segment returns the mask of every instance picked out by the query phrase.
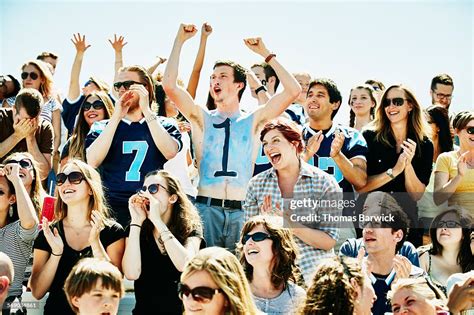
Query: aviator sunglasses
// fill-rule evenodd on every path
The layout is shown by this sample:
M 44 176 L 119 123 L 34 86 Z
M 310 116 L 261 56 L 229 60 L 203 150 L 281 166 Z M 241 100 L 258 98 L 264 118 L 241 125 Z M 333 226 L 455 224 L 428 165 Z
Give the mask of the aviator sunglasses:
M 178 294 L 180 299 L 183 299 L 183 295 L 187 297 L 191 294 L 194 300 L 199 303 L 209 303 L 212 299 L 215 294 L 223 293 L 223 290 L 219 288 L 220 289 L 215 289 L 203 286 L 191 289 L 186 285 L 182 283 L 178 283 Z
M 392 104 L 399 107 L 404 105 L 406 99 L 400 97 L 396 97 L 391 99 L 387 98 L 383 101 L 383 106 L 386 107 L 390 106 Z
M 246 244 L 247 242 L 250 238 L 255 242 L 260 242 L 265 240 L 266 239 L 271 239 L 270 235 L 267 234 L 262 232 L 257 232 L 253 234 L 246 234 L 244 235 L 242 240 L 242 244 Z
M 33 72 L 27 73 L 29 72 L 23 72 L 21 73 L 21 77 L 24 81 L 25 80 L 30 76 L 32 80 L 37 80 L 39 76 L 37 73 Z
M 75 185 L 79 184 L 85 179 L 84 175 L 81 172 L 75 171 L 68 174 L 62 173 L 57 174 L 56 181 L 56 185 L 59 186 L 63 185 L 68 179 L 71 184 L 75 184 Z

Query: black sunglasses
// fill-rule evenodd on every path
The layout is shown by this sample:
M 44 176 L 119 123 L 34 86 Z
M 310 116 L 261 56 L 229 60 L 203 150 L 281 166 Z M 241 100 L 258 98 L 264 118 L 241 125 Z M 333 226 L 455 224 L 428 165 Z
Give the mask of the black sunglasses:
M 127 80 L 129 81 L 117 82 L 113 84 L 115 90 L 118 92 L 122 86 L 123 86 L 125 90 L 129 90 L 129 88 L 134 84 L 138 84 L 143 85 L 145 84 L 131 80 Z
M 37 80 L 39 76 L 37 73 L 33 72 L 29 73 L 27 72 L 23 72 L 22 74 L 21 72 L 21 77 L 24 81 L 25 80 L 30 76 L 32 80 Z
M 148 186 L 144 186 L 137 191 L 138 192 L 144 192 L 148 190 L 149 193 L 151 194 L 155 194 L 159 191 L 160 187 L 166 191 L 169 192 L 165 187 L 160 184 L 151 184 L 147 187 Z
M 95 110 L 99 110 L 105 108 L 105 107 L 104 103 L 100 100 L 97 100 L 92 103 L 86 102 L 84 102 L 82 108 L 83 106 L 84 111 L 88 111 L 92 108 Z
M 470 134 L 474 134 L 474 127 L 467 127 L 466 130 L 467 133 Z
M 271 239 L 270 235 L 267 234 L 263 232 L 257 232 L 253 234 L 245 234 L 242 239 L 242 244 L 246 244 L 247 242 L 250 238 L 255 242 L 260 242 L 265 240 L 266 239 Z
M 62 173 L 57 174 L 56 179 L 56 185 L 59 186 L 63 185 L 66 181 L 67 180 L 69 180 L 69 182 L 76 185 L 81 183 L 85 178 L 83 174 L 81 172 L 75 171 L 68 174 Z
M 399 97 L 397 97 L 392 99 L 386 98 L 383 102 L 383 106 L 386 107 L 390 106 L 392 104 L 399 107 L 404 105 L 406 99 Z
M 215 294 L 223 293 L 223 290 L 219 288 L 215 289 L 207 287 L 202 286 L 191 289 L 186 285 L 182 283 L 178 283 L 178 294 L 180 299 L 183 299 L 183 295 L 187 297 L 191 294 L 191 295 L 196 302 L 201 303 L 209 303 L 212 299 Z
M 11 163 L 15 164 L 19 164 L 23 169 L 30 169 L 32 168 L 32 164 L 31 160 L 27 159 L 23 159 L 18 161 L 16 160 L 8 160 L 4 162 L 5 165 Z
M 451 220 L 449 221 L 439 221 L 437 225 L 437 228 L 453 228 L 462 227 L 462 226 L 459 222 Z

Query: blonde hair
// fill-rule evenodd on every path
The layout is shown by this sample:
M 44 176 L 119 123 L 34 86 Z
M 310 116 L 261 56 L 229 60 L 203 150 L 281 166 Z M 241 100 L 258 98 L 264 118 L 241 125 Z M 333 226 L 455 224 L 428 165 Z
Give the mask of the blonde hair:
M 376 141 L 380 142 L 390 147 L 393 147 L 389 140 L 390 136 L 394 137 L 390 121 L 385 112 L 384 103 L 390 90 L 395 89 L 401 89 L 404 93 L 408 103 L 412 105 L 412 111 L 408 114 L 407 123 L 407 136 L 413 136 L 415 137 L 414 141 L 418 144 L 416 150 L 420 156 L 421 154 L 421 149 L 419 144 L 423 142 L 424 137 L 430 137 L 431 134 L 430 129 L 425 116 L 421 107 L 413 92 L 406 86 L 400 84 L 398 85 L 393 85 L 385 90 L 377 107 L 375 113 L 375 118 L 367 128 L 376 132 L 375 137 Z
M 181 283 L 194 273 L 198 271 L 206 271 L 217 285 L 223 292 L 229 304 L 225 314 L 239 315 L 250 314 L 255 314 L 259 313 L 252 299 L 250 288 L 241 265 L 236 257 L 228 251 L 219 247 L 209 247 L 198 252 L 187 264 L 181 276 Z
M 440 306 L 444 306 L 445 304 L 444 293 L 440 291 L 437 287 L 430 283 L 428 279 L 422 277 L 420 278 L 409 278 L 401 279 L 394 283 L 391 289 L 387 294 L 387 299 L 391 301 L 396 293 L 401 290 L 404 289 L 410 290 L 417 295 L 426 299 L 432 301 L 431 305 Z
M 22 71 L 23 71 L 25 67 L 29 65 L 33 66 L 40 72 L 40 76 L 39 78 L 40 80 L 44 80 L 44 82 L 40 84 L 39 91 L 42 95 L 44 99 L 45 103 L 47 100 L 53 96 L 53 79 L 52 74 L 48 67 L 46 63 L 40 60 L 31 60 L 22 65 Z
M 105 225 L 110 226 L 115 222 L 111 218 L 109 210 L 107 206 L 103 191 L 101 178 L 99 174 L 95 169 L 84 162 L 77 159 L 71 159 L 61 168 L 61 172 L 69 166 L 74 165 L 78 167 L 80 171 L 84 176 L 84 179 L 89 186 L 92 194 L 89 200 L 89 203 L 87 211 L 89 219 L 91 216 L 92 210 L 96 210 L 103 216 Z M 57 190 L 56 194 L 55 215 L 55 220 L 59 221 L 65 218 L 68 213 L 68 206 L 62 200 Z
M 73 268 L 65 281 L 64 290 L 69 304 L 75 313 L 79 313 L 79 309 L 72 303 L 72 298 L 76 297 L 80 297 L 84 294 L 93 290 L 99 279 L 102 283 L 102 288 L 114 290 L 118 293 L 120 298 L 124 295 L 124 287 L 122 281 L 122 275 L 118 268 L 111 263 L 107 261 L 94 258 L 83 258 Z

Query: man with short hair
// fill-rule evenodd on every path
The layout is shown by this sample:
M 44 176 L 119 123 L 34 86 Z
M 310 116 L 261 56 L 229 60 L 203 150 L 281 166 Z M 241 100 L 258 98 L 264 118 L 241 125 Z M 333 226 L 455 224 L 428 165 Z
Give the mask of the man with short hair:
M 432 79 L 431 84 L 430 94 L 432 99 L 432 104 L 435 105 L 439 104 L 449 110 L 451 103 L 454 88 L 453 79 L 447 74 L 439 74 Z
M 182 146 L 181 137 L 177 124 L 174 120 L 157 116 L 151 106 L 154 105 L 154 93 L 152 79 L 144 68 L 140 66 L 130 66 L 120 69 L 114 86 L 120 98 L 116 103 L 114 112 L 110 119 L 94 123 L 85 141 L 87 163 L 96 168 L 100 168 L 103 184 L 106 189 L 107 199 L 119 223 L 125 227 L 129 224 L 130 216 L 128 205 L 128 200 L 137 190 L 142 188 L 145 175 L 151 171 L 163 169 L 164 163 L 171 159 L 180 151 Z
M 35 89 L 30 88 L 20 90 L 16 98 L 13 108 L 0 108 L 0 162 L 12 152 L 30 152 L 39 166 L 39 172 L 42 180 L 46 178 L 51 168 L 53 147 L 53 133 L 51 123 L 43 119 L 39 116 L 43 102 L 43 98 L 40 93 Z
M 11 75 L 0 75 L 0 107 L 10 107 L 8 106 L 10 105 L 6 104 L 6 99 L 9 98 L 15 97 L 17 95 L 21 88 L 19 81 L 14 77 Z
M 251 70 L 255 73 L 257 78 L 261 81 L 262 85 L 266 88 L 270 96 L 274 95 L 280 83 L 278 76 L 274 69 L 268 63 L 262 62 L 264 63 L 256 64 L 252 65 Z M 253 93 L 252 96 L 257 97 L 253 95 Z
M 281 80 L 284 90 L 276 94 L 264 105 L 258 107 L 249 113 L 242 112 L 240 108 L 240 100 L 246 86 L 246 70 L 241 66 L 233 62 L 216 62 L 210 80 L 210 94 L 218 109 L 210 111 L 197 105 L 188 93 L 176 84 L 180 52 L 184 43 L 198 32 L 195 26 L 181 24 L 164 74 L 163 85 L 165 92 L 191 124 L 193 140 L 200 178 L 196 205 L 203 220 L 205 238 L 208 246 L 221 246 L 233 250 L 239 238 L 244 218 L 242 203 L 246 196 L 246 188 L 252 176 L 254 163 L 260 146 L 258 136 L 265 122 L 280 115 L 298 95 L 301 89 L 296 81 L 280 64 L 276 59 L 276 55 L 271 53 L 265 46 L 261 38 L 252 38 L 243 40 L 247 47 L 265 59 L 272 67 Z
M 0 251 L 0 309 L 3 309 L 3 305 L 8 295 L 8 290 L 9 292 L 10 285 L 13 281 L 14 275 L 14 269 L 13 264 L 10 258 L 4 253 Z
M 54 76 L 56 68 L 58 59 L 58 55 L 54 54 L 56 53 L 48 52 L 42 52 L 42 53 L 38 55 L 36 59 L 39 60 L 43 61 L 46 63 L 50 64 L 52 68 L 51 67 L 51 71 Z

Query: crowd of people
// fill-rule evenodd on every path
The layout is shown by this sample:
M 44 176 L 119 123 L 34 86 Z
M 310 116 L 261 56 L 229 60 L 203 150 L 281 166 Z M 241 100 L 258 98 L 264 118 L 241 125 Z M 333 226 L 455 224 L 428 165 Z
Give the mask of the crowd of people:
M 290 73 L 259 37 L 243 40 L 258 62 L 247 69 L 234 61 L 216 61 L 210 78 L 207 104 L 197 104 L 195 98 L 208 40 L 213 30 L 210 24 L 203 23 L 198 53 L 187 85 L 178 78 L 180 59 L 184 44 L 199 32 L 193 24 L 180 24 L 169 58 L 160 57 L 152 66 L 124 65 L 122 51 L 127 43 L 122 35 L 109 40 L 115 54 L 115 73 L 112 89 L 104 78 L 90 77 L 81 89 L 79 79 L 88 44 L 84 35 L 74 33 L 72 41 L 76 51 L 66 99 L 55 89 L 54 75 L 59 57 L 48 51 L 21 65 L 21 80 L 14 74 L 0 75 L 0 300 L 3 314 L 25 314 L 28 310 L 21 298 L 28 290 L 37 301 L 47 297 L 43 314 L 118 314 L 120 301 L 125 295 L 124 278 L 133 281 L 134 314 L 363 314 L 410 313 L 427 315 L 474 312 L 474 111 L 450 112 L 454 81 L 448 74 L 435 75 L 430 84 L 432 104 L 424 107 L 410 88 L 402 84 L 385 87 L 382 82 L 364 79 L 349 91 L 350 120 L 345 124 L 334 121 L 344 98 L 333 79 L 312 77 L 308 72 Z M 256 104 L 243 110 L 241 99 L 248 84 Z M 155 75 L 158 65 L 165 63 L 167 68 Z

